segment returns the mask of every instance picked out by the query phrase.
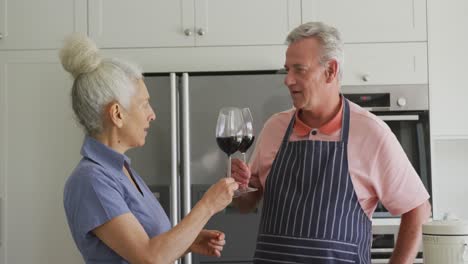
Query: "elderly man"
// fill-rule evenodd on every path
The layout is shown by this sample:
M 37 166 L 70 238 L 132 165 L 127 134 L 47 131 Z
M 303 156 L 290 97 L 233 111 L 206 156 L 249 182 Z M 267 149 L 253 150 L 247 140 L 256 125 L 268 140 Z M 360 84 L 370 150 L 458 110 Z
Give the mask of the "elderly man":
M 259 189 L 235 199 L 234 204 L 242 211 L 252 210 L 263 197 L 263 207 L 255 255 L 255 263 L 371 263 L 370 258 L 372 215 L 379 201 L 394 215 L 402 215 L 398 240 L 390 262 L 397 264 L 413 263 L 420 241 L 422 225 L 430 215 L 429 195 L 396 138 L 386 124 L 374 115 L 344 98 L 340 93 L 343 59 L 343 44 L 336 29 L 321 23 L 314 22 L 301 25 L 292 31 L 287 38 L 289 44 L 286 54 L 285 68 L 287 72 L 284 82 L 289 89 L 294 108 L 274 115 L 266 122 L 257 143 L 250 167 L 239 160 L 234 160 L 232 168 L 233 177 L 243 185 L 248 184 Z

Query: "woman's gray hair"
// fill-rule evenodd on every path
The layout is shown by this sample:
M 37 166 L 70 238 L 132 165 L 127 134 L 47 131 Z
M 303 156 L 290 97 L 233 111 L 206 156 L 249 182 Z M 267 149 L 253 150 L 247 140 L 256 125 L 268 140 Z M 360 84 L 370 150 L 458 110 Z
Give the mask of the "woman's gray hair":
M 307 38 L 315 38 L 321 43 L 322 47 L 322 52 L 321 57 L 319 62 L 323 66 L 327 66 L 329 61 L 332 59 L 336 60 L 338 64 L 338 79 L 341 80 L 343 75 L 344 53 L 344 47 L 339 31 L 335 28 L 331 26 L 325 24 L 321 22 L 308 22 L 297 27 L 291 31 L 287 37 L 286 41 L 288 45 L 300 40 Z
M 72 106 L 78 122 L 82 125 L 88 135 L 95 135 L 101 132 L 103 128 L 103 112 L 106 106 L 112 102 L 117 102 L 127 109 L 130 107 L 130 101 L 136 90 L 137 81 L 143 78 L 141 70 L 136 66 L 124 61 L 116 59 L 104 59 L 99 55 L 99 51 L 94 42 L 86 36 L 79 34 L 74 34 L 66 38 L 64 46 L 60 52 L 60 58 L 64 69 L 70 73 L 74 78 L 71 95 L 72 101 Z

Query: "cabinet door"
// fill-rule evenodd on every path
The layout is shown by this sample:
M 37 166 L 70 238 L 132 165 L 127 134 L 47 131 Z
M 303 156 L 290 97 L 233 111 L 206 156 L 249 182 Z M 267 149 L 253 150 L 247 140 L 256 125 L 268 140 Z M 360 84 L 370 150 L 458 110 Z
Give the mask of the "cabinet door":
M 196 11 L 196 46 L 203 46 L 244 45 L 279 45 L 284 44 L 286 36 L 291 29 L 300 24 L 300 0 L 239 0 L 235 1 L 227 0 L 197 0 L 195 9 Z
M 86 0 L 43 0 L 39 1 L 31 0 L 0 0 L 0 50 L 5 49 L 51 49 L 60 47 L 65 36 L 75 31 L 86 32 Z
M 36 263 L 40 264 L 57 263 L 84 263 L 74 243 L 67 225 L 63 207 L 63 192 L 64 182 L 80 159 L 79 151 L 83 138 L 81 131 L 75 124 L 71 109 L 70 94 L 72 82 L 67 73 L 61 68 L 56 51 L 13 51 L 0 53 L 0 145 L 0 197 L 3 203 L 0 222 L 3 224 L 0 249 L 3 256 L 0 263 Z
M 468 205 L 466 202 L 467 195 L 466 188 L 468 181 L 466 169 L 466 164 L 468 160 L 468 136 L 464 139 L 458 138 L 450 138 L 433 140 L 433 149 L 432 153 L 433 167 L 432 181 L 433 197 L 433 219 L 442 219 L 447 212 L 461 219 L 468 219 Z
M 468 59 L 468 35 L 461 32 L 466 32 L 466 25 L 468 25 L 468 1 L 451 1 L 448 3 L 444 1 L 432 0 L 428 1 L 429 35 L 428 45 L 429 49 L 428 55 L 430 64 L 429 71 L 431 123 L 432 135 L 439 137 L 462 138 L 468 138 L 468 109 L 466 105 L 466 101 L 468 97 L 467 70 L 465 63 Z
M 427 39 L 426 26 L 426 0 L 351 0 L 303 0 L 302 12 L 303 22 L 312 21 L 322 21 L 336 27 L 342 34 L 344 41 L 348 43 L 365 42 L 383 42 L 406 41 L 424 41 Z
M 427 73 L 427 47 L 426 43 L 382 43 L 376 44 L 345 44 L 345 55 L 342 85 L 375 85 L 398 84 L 427 84 L 428 80 Z
M 97 42 L 98 46 L 111 48 L 120 47 L 159 47 L 194 46 L 194 19 L 193 0 L 168 1 L 164 0 L 92 0 L 88 1 L 89 19 L 89 35 Z

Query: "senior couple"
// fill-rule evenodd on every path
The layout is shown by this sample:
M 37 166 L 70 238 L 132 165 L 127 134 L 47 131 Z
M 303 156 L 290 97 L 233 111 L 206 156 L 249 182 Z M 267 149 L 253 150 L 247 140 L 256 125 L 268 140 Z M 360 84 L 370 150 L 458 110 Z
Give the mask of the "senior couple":
M 250 212 L 262 201 L 263 207 L 253 263 L 350 263 L 371 264 L 370 258 L 372 215 L 379 200 L 393 215 L 401 215 L 401 223 L 397 242 L 390 263 L 397 264 L 413 263 L 420 243 L 422 225 L 430 215 L 429 195 L 390 128 L 374 115 L 343 97 L 339 91 L 343 70 L 343 43 L 339 33 L 335 28 L 319 22 L 311 22 L 300 25 L 289 33 L 284 65 L 286 72 L 284 83 L 290 93 L 293 108 L 273 115 L 264 125 L 249 165 L 235 158 L 232 164 L 232 178 L 224 178 L 212 186 L 179 224 L 172 227 L 161 205 L 132 166 L 129 158 L 125 154 L 130 148 L 143 147 L 150 123 L 156 119 L 140 69 L 133 64 L 117 59 L 102 58 L 95 44 L 85 36 L 74 35 L 67 39 L 60 53 L 62 65 L 74 78 L 71 94 L 73 110 L 86 135 L 81 150 L 82 158 L 66 182 L 64 193 L 64 207 L 72 236 L 86 263 L 172 263 L 188 252 L 219 257 L 227 239 L 222 231 L 203 229 L 210 218 L 231 203 L 243 212 Z M 240 187 L 251 186 L 259 190 L 233 199 L 233 192 Z

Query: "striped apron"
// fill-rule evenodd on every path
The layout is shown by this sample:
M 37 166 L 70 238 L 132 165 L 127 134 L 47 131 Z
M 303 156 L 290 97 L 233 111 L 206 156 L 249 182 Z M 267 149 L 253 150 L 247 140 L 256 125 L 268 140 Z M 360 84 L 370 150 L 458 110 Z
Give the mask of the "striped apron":
M 265 184 L 263 208 L 254 260 L 255 264 L 270 263 L 315 263 L 319 264 L 344 263 L 351 263 L 370 264 L 371 229 L 372 223 L 361 208 L 354 190 L 348 169 L 347 146 L 350 120 L 349 105 L 347 100 L 343 98 L 344 104 L 341 141 L 317 141 L 307 140 L 288 142 L 294 123 L 294 114 L 290 122 Z

